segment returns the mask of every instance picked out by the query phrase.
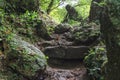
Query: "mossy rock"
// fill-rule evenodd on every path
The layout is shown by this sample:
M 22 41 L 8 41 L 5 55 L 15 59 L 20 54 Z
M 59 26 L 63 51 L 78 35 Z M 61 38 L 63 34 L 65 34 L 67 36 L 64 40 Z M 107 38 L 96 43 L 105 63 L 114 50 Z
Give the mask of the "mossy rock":
M 12 70 L 18 73 L 15 74 L 19 74 L 21 75 L 29 78 L 30 79 L 34 77 L 37 73 L 37 72 L 42 71 L 44 71 L 46 67 L 47 63 L 46 64 L 46 59 L 43 53 L 37 48 L 33 45 L 27 42 L 22 40 L 22 39 L 18 37 L 14 37 L 13 39 L 8 42 L 7 51 L 5 51 L 5 54 L 6 58 L 4 62 L 4 64 L 10 68 Z
M 77 43 L 84 45 L 90 45 L 96 41 L 99 37 L 100 33 L 99 25 L 97 25 L 93 23 L 89 24 L 83 26 L 77 27 L 70 33 L 72 33 L 72 37 L 76 44 Z

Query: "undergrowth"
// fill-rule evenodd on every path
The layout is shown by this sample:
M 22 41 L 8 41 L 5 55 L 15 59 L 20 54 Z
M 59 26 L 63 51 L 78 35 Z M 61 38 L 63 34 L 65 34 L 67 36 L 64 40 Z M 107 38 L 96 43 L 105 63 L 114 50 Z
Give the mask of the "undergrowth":
M 91 49 L 90 50 L 88 56 L 85 57 L 84 61 L 88 71 L 89 77 L 90 75 L 90 80 L 104 80 L 103 72 L 101 71 L 103 71 L 104 63 L 105 62 L 107 61 L 106 51 L 104 46 L 98 45 L 98 46 Z

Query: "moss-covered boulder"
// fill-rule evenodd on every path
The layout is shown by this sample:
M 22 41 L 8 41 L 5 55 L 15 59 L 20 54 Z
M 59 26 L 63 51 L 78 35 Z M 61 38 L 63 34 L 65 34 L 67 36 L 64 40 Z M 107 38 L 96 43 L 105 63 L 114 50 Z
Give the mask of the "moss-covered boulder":
M 98 39 L 100 35 L 100 30 L 99 25 L 98 25 L 94 23 L 88 23 L 90 24 L 86 24 L 83 26 L 75 27 L 71 32 L 72 38 L 71 36 L 71 40 L 75 41 L 76 44 L 83 45 L 89 45 L 87 46 L 91 45 L 96 42 L 97 38 Z
M 8 43 L 4 45 L 5 50 L 6 48 L 5 52 L 5 56 L 4 65 L 8 68 L 6 69 L 11 69 L 11 71 L 15 72 L 15 73 L 27 78 L 31 79 L 40 72 L 45 70 L 47 63 L 46 64 L 46 59 L 43 53 L 37 48 L 31 44 L 27 42 L 22 40 L 21 38 L 17 37 L 13 37 Z

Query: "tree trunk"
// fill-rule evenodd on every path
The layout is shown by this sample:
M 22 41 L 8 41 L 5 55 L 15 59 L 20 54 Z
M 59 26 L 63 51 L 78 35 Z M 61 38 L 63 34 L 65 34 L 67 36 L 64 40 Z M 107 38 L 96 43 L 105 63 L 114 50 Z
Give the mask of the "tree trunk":
M 101 7 L 97 5 L 103 0 L 92 0 L 90 10 L 89 21 L 92 22 L 90 21 L 95 21 L 99 19 L 100 14 L 101 10 Z
M 50 14 L 52 6 L 53 6 L 54 0 L 51 0 L 50 4 L 48 5 L 47 14 Z
M 5 0 L 5 11 L 9 13 L 18 13 L 16 14 L 24 13 L 28 10 L 29 11 L 38 11 L 39 7 L 39 0 Z
M 120 15 L 119 17 L 120 13 L 120 9 L 116 7 L 119 7 L 120 5 L 120 4 L 112 3 L 116 1 L 118 2 L 116 3 L 120 3 L 120 1 L 116 0 L 115 1 L 113 0 L 113 2 L 108 2 L 111 0 L 108 0 L 107 3 L 107 7 L 103 9 L 100 19 L 101 27 L 101 31 L 103 34 L 105 40 L 107 52 L 108 62 L 106 65 L 106 71 L 105 80 L 120 80 Z

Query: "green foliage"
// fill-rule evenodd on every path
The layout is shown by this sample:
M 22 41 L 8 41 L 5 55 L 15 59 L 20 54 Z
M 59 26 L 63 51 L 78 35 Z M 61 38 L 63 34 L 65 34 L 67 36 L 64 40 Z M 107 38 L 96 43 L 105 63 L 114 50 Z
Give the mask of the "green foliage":
M 8 27 L 2 26 L 0 26 L 0 37 L 2 41 L 4 39 L 8 41 L 12 38 L 12 34 L 13 35 L 11 30 L 13 29 Z
M 119 22 L 120 18 L 119 15 L 120 17 L 120 0 L 105 0 L 106 4 L 107 4 L 108 12 L 110 16 L 110 18 L 113 24 L 116 25 L 120 25 L 120 20 Z M 119 29 L 119 26 L 118 27 Z
M 42 10 L 47 11 L 48 7 L 49 9 L 49 5 L 51 1 L 52 0 L 41 0 L 40 2 L 40 6 Z M 58 4 L 59 6 L 60 0 L 53 0 L 53 4 L 51 8 L 52 11 L 54 8 L 57 8 Z
M 109 9 L 109 10 L 111 14 L 111 16 L 116 16 L 117 19 L 119 15 L 120 17 L 120 0 L 105 0 Z
M 11 36 L 12 38 L 12 34 L 16 34 L 22 37 L 24 37 L 22 38 L 30 42 L 34 42 L 34 41 L 38 40 L 38 39 L 35 34 L 36 34 L 36 25 L 37 25 L 39 21 L 41 21 L 38 16 L 38 13 L 36 12 L 32 12 L 26 11 L 26 13 L 20 15 L 10 14 L 9 15 L 4 13 L 3 9 L 2 11 L 1 9 L 0 20 L 0 25 L 1 23 L 0 28 L 0 38 L 3 39 L 3 38 L 7 40 L 7 38 L 9 38 L 8 41 L 9 40 Z
M 74 26 L 75 25 L 79 25 L 81 23 L 79 21 L 69 20 L 68 24 L 69 22 L 69 24 Z
M 96 47 L 91 49 L 89 52 L 89 55 L 85 57 L 84 61 L 86 65 L 88 72 L 91 78 L 91 80 L 104 80 L 102 73 L 102 67 L 105 65 L 103 65 L 106 60 L 107 62 L 106 51 L 104 47 L 99 45 L 99 46 Z
M 19 0 L 5 0 L 5 11 L 8 13 L 14 13 L 19 14 L 24 13 L 28 10 L 29 11 L 38 11 L 39 7 L 39 0 L 21 0 L 23 1 Z
M 31 36 L 34 34 L 34 31 L 33 31 L 35 27 L 36 24 L 37 26 L 38 18 L 38 13 L 36 12 L 32 12 L 26 11 L 26 13 L 19 15 L 9 14 L 11 15 L 5 15 L 4 18 L 5 23 L 4 21 L 5 26 L 9 27 L 10 28 L 14 30 L 10 30 L 14 33 L 18 33 L 17 34 L 26 36 L 27 37 L 32 38 L 35 36 Z
M 4 0 L 0 0 L 0 8 L 3 9 L 5 5 L 4 1 L 5 2 Z
M 18 16 L 13 14 L 10 15 L 10 18 L 13 19 L 13 24 L 14 22 L 15 27 L 25 27 L 23 28 L 33 27 L 35 23 L 36 22 L 37 22 L 38 17 L 38 13 L 37 12 L 33 12 L 25 11 L 27 12 L 23 14 Z M 11 22 L 11 24 L 12 24 L 12 23 Z M 18 24 L 18 25 L 17 26 L 17 24 Z
M 40 6 L 42 10 L 46 11 L 51 0 L 40 0 Z
M 90 8 L 91 2 L 91 0 L 81 0 L 78 2 L 78 6 L 75 7 L 75 8 L 78 12 L 79 13 L 79 17 L 83 17 L 81 18 L 86 19 L 89 15 Z
M 61 23 L 59 22 L 63 21 L 64 17 L 65 17 L 67 12 L 66 12 L 65 8 L 56 8 L 58 9 L 54 9 L 50 14 L 50 15 L 57 23 Z
M 62 20 L 63 22 L 63 20 L 66 15 L 67 11 L 65 9 L 65 5 L 68 4 L 72 5 L 74 8 L 75 6 L 75 8 L 79 14 L 78 18 L 80 18 L 84 20 L 89 16 L 90 7 L 91 1 L 92 0 L 78 0 L 77 3 L 74 3 L 74 2 L 70 0 L 60 1 L 54 0 L 57 2 L 53 3 L 56 5 L 53 5 L 53 6 L 52 10 L 53 9 L 50 14 L 50 15 L 56 22 L 60 23 Z M 41 2 L 45 1 L 47 2 L 45 4 L 41 4 L 47 9 L 48 8 L 45 6 L 47 3 L 47 7 L 48 5 L 50 1 L 46 0 L 44 0 Z M 77 23 L 76 21 L 71 20 L 70 19 L 68 23 L 72 24 L 73 25 Z M 64 3 L 59 6 L 58 5 L 61 3 L 59 2 Z M 56 7 L 57 5 L 59 7 Z M 57 8 L 54 8 L 55 7 Z
M 25 19 L 25 21 L 31 23 L 32 23 L 32 21 L 35 21 L 37 19 L 38 15 L 38 13 L 36 12 L 32 12 L 26 11 L 26 13 L 22 15 L 20 15 L 20 18 Z M 30 21 L 31 21 L 31 22 L 30 22 Z

